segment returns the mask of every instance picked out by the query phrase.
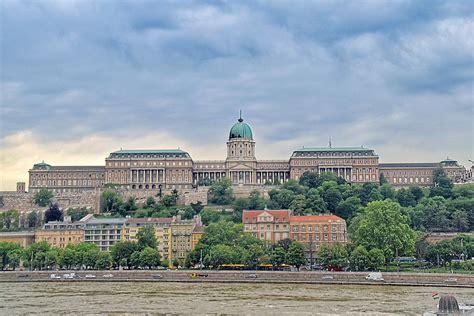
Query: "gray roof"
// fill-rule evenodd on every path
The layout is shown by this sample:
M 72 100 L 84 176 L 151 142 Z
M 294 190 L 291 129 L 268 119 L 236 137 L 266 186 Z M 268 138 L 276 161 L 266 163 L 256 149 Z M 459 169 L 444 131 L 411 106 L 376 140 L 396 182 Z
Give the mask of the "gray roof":
M 440 166 L 440 164 L 438 163 L 380 163 L 379 165 L 379 169 L 401 168 L 436 168 Z
M 91 218 L 84 223 L 89 224 L 122 224 L 126 222 L 126 218 Z

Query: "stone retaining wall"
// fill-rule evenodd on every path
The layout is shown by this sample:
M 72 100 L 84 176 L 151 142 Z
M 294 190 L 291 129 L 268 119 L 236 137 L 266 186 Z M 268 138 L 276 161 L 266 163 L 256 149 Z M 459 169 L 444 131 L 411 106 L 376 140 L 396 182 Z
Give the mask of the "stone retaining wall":
M 0 282 L 11 282 L 54 281 L 66 282 L 71 281 L 114 281 L 118 282 L 129 281 L 183 282 L 213 282 L 246 283 L 274 283 L 341 284 L 385 285 L 425 286 L 448 287 L 461 287 L 474 288 L 474 274 L 440 274 L 418 273 L 383 273 L 384 281 L 370 281 L 365 278 L 369 273 L 355 272 L 282 272 L 260 271 L 183 271 L 155 270 L 153 271 L 73 271 L 82 279 L 67 280 L 63 279 L 58 280 L 49 278 L 52 273 L 61 276 L 70 271 L 31 271 L 0 272 Z M 196 278 L 191 277 L 191 273 L 197 273 L 204 276 Z M 95 278 L 86 278 L 87 274 L 95 275 Z M 114 277 L 104 277 L 110 273 Z

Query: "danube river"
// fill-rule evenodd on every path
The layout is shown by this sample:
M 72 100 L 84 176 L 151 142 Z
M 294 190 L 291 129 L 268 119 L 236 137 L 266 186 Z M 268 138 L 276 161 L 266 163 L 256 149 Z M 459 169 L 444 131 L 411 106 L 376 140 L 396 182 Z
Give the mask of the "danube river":
M 474 297 L 474 289 L 391 286 L 333 285 L 289 284 L 248 284 L 202 283 L 104 282 L 59 282 L 45 283 L 41 282 L 29 283 L 0 283 L 0 315 L 35 314 L 41 315 L 50 314 L 96 314 L 121 315 L 134 313 L 151 314 L 204 314 L 211 313 L 267 315 L 283 314 L 291 315 L 421 315 L 424 311 L 436 309 L 436 303 L 432 298 L 432 292 L 455 294 L 459 302 L 466 302 Z

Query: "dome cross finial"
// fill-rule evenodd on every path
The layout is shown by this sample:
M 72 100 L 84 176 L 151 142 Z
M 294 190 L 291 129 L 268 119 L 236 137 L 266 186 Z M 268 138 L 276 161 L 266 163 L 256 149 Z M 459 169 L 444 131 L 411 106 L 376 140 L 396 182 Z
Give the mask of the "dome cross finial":
M 239 117 L 238 121 L 241 122 L 243 122 L 242 115 L 242 110 L 239 110 Z

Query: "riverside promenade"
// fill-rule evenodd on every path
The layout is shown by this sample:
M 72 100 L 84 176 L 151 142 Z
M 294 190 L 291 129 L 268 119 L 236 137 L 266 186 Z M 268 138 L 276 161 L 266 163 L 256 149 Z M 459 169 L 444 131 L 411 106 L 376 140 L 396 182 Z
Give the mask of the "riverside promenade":
M 474 288 L 474 274 L 451 274 L 429 273 L 400 273 L 392 272 L 382 273 L 383 281 L 367 280 L 368 272 L 298 272 L 276 271 L 245 271 L 185 270 L 138 270 L 72 271 L 6 271 L 0 272 L 0 282 L 131 282 L 200 282 L 233 283 L 270 283 L 335 284 L 366 285 L 421 286 L 452 287 Z M 74 273 L 76 278 L 64 278 L 64 275 Z M 57 278 L 51 278 L 52 273 Z

